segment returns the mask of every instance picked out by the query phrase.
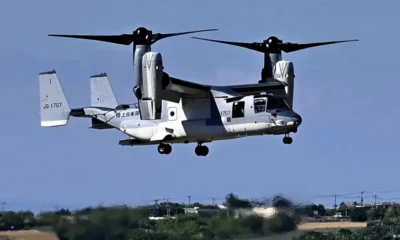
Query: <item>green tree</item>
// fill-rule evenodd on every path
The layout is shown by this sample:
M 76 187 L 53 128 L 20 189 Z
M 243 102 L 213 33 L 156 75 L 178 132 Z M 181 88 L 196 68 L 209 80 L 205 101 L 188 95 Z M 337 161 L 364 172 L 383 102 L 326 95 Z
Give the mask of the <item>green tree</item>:
M 392 206 L 387 210 L 385 214 L 385 218 L 395 218 L 400 217 L 400 207 L 397 205 L 393 205 L 395 206 Z
M 342 202 L 341 202 L 339 206 L 338 211 L 344 211 L 348 209 L 348 207 L 346 203 Z
M 240 219 L 238 223 L 242 229 L 242 232 L 245 233 L 250 233 L 256 235 L 260 235 L 260 236 L 264 235 L 264 223 L 265 225 L 264 219 L 263 217 L 255 215 L 251 215 L 251 216 L 243 218 Z
M 289 214 L 282 213 L 278 213 L 273 217 L 264 221 L 264 230 L 265 234 L 271 234 L 269 233 L 278 234 L 289 232 L 296 229 L 296 224 L 295 219 L 288 215 Z
M 386 209 L 380 206 L 378 206 L 378 207 L 367 210 L 367 218 L 369 221 L 373 220 L 382 219 L 384 218 L 386 213 Z
M 291 208 L 293 207 L 293 203 L 289 200 L 280 195 L 276 196 L 275 196 L 272 201 L 272 206 L 278 208 Z
M 231 193 L 227 195 L 226 200 L 226 204 L 228 207 L 229 208 L 251 208 L 251 204 L 249 200 L 243 199 L 240 198 L 232 193 Z
M 18 212 L 8 211 L 10 212 L 3 213 L 1 220 L 0 225 L 3 230 L 16 230 L 23 229 L 25 225 L 23 212 Z
M 316 210 L 317 210 L 319 215 L 321 216 L 325 216 L 326 212 L 326 211 L 325 207 L 321 204 L 320 203 L 317 207 L 316 205 Z
M 359 208 L 354 208 L 350 210 L 350 214 L 349 215 L 352 221 L 359 222 L 363 222 L 367 221 L 368 217 L 367 216 L 367 211 L 368 209 L 361 207 Z

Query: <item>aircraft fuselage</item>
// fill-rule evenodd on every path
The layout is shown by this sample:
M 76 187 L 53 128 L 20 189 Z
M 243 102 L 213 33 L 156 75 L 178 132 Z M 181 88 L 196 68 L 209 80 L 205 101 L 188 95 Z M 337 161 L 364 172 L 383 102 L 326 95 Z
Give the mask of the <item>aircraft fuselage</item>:
M 178 105 L 167 105 L 163 110 L 166 114 L 163 119 L 157 120 L 140 120 L 140 112 L 138 108 L 130 108 L 122 110 L 116 110 L 92 107 L 82 109 L 82 116 L 86 116 L 95 117 L 96 119 L 121 131 L 136 140 L 124 140 L 119 143 L 122 145 L 145 145 L 179 143 L 202 143 L 250 136 L 287 134 L 291 132 L 296 132 L 302 121 L 301 116 L 287 106 L 283 99 L 251 96 L 247 96 L 241 101 L 237 101 L 229 104 L 225 103 L 219 105 L 220 110 L 218 115 L 212 115 L 204 118 L 198 117 L 188 119 L 182 116 L 183 109 Z M 200 107 L 197 112 L 201 112 Z

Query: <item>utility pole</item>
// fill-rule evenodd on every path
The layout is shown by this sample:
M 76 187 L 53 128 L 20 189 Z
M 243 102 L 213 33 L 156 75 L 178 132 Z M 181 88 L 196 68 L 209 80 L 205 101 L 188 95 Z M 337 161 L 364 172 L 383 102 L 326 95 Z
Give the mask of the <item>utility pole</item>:
M 376 209 L 377 205 L 377 195 L 378 194 L 374 193 L 374 206 Z
M 215 205 L 215 198 L 212 198 L 212 205 Z
M 361 200 L 360 198 L 361 203 L 361 207 L 365 206 L 363 204 L 363 199 L 364 201 L 363 197 L 364 191 L 361 191 Z
M 0 203 L 2 206 L 2 212 L 5 212 L 5 205 L 8 203 L 4 202 L 2 202 Z
M 158 204 L 159 199 L 156 199 L 155 198 L 154 203 L 155 201 L 153 211 L 149 211 L 151 212 L 149 213 L 153 215 L 153 217 L 158 217 L 159 214 L 158 207 L 159 209 Z M 150 205 L 149 207 L 151 208 Z
M 165 199 L 167 200 L 167 216 L 169 219 L 170 215 L 170 211 L 169 198 Z
M 338 195 L 334 194 L 334 204 L 335 214 L 337 210 L 337 196 Z
M 189 194 L 188 198 L 188 202 L 190 208 L 191 202 L 191 196 Z

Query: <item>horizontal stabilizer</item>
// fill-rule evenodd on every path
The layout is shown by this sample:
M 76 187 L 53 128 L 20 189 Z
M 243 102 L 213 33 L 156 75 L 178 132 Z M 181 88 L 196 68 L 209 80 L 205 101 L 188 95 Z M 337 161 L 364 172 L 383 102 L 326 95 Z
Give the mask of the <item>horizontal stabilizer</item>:
M 40 97 L 40 102 L 41 126 L 45 127 L 49 127 L 62 126 L 66 125 L 69 119 L 71 110 L 67 101 L 55 70 L 54 71 L 39 73 Z
M 108 77 L 106 73 L 102 73 L 102 74 L 91 76 L 90 78 L 91 106 L 96 107 L 105 107 L 115 109 L 118 105 L 118 103 L 113 90 L 109 81 Z

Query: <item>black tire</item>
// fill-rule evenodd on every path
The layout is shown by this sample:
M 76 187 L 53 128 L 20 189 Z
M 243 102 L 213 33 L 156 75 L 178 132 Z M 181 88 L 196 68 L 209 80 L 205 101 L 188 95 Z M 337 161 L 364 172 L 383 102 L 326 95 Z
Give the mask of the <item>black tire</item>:
M 195 150 L 195 154 L 198 156 L 202 156 L 202 146 L 200 145 L 198 146 L 196 146 Z
M 294 140 L 290 137 L 287 136 L 283 138 L 283 143 L 286 144 L 291 144 L 293 141 Z
M 166 149 L 166 145 L 164 144 L 160 144 L 158 147 L 158 152 L 161 154 L 165 154 Z
M 207 156 L 209 152 L 209 148 L 206 146 L 202 146 L 201 149 L 201 156 Z
M 170 154 L 172 151 L 172 146 L 169 144 L 165 144 L 164 149 L 165 147 L 165 151 L 164 154 Z

